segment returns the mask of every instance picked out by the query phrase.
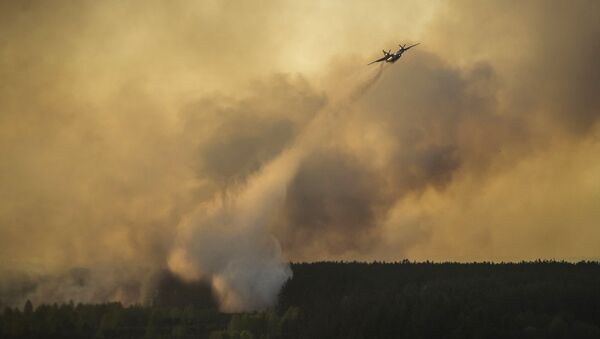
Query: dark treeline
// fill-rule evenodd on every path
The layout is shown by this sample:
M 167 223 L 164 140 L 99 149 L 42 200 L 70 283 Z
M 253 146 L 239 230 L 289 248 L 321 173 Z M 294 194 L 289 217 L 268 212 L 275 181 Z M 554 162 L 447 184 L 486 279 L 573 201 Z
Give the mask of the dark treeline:
M 405 263 L 328 263 L 292 264 L 294 275 L 282 289 L 277 306 L 268 311 L 237 314 L 223 314 L 218 311 L 207 286 L 203 284 L 186 284 L 172 277 L 163 279 L 150 305 L 124 307 L 117 303 L 86 305 L 72 303 L 35 306 L 28 302 L 21 308 L 6 308 L 0 315 L 0 338 L 340 338 L 600 338 L 600 264 L 593 262 L 568 263 L 560 262 L 532 262 L 513 264 L 474 263 L 470 264 L 446 263 Z
M 285 285 L 280 297 L 280 310 L 294 305 L 301 310 L 299 333 L 300 337 L 347 338 L 600 338 L 600 265 L 596 263 L 579 263 L 539 262 L 512 264 L 475 263 L 471 264 L 443 263 L 394 263 L 348 263 L 344 264 L 328 263 L 302 264 L 294 265 L 294 278 Z

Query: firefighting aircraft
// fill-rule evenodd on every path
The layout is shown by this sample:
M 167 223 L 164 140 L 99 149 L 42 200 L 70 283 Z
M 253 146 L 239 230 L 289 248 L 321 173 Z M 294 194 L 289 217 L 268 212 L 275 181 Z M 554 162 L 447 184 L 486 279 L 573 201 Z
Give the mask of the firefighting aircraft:
M 407 47 L 406 48 L 406 44 L 402 45 L 399 45 L 400 49 L 394 53 L 391 53 L 391 50 L 387 51 L 383 50 L 382 53 L 383 51 L 384 56 L 379 59 L 375 60 L 368 64 L 369 65 L 375 63 L 384 61 L 389 63 L 393 63 L 397 61 L 402 55 L 404 52 L 417 45 L 421 43 L 418 43 Z

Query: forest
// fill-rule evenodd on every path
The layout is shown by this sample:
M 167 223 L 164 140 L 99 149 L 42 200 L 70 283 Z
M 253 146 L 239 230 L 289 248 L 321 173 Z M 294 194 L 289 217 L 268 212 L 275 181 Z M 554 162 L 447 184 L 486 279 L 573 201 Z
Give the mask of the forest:
M 549 261 L 510 263 L 417 263 L 404 261 L 395 263 L 325 262 L 292 264 L 293 276 L 282 288 L 277 304 L 272 309 L 247 313 L 227 314 L 219 312 L 208 286 L 204 284 L 186 284 L 172 277 L 162 281 L 154 298 L 146 305 L 124 306 L 118 303 L 90 304 L 69 303 L 33 305 L 29 300 L 20 307 L 6 307 L 0 314 L 0 338 L 292 338 L 600 338 L 600 262 L 573 263 Z

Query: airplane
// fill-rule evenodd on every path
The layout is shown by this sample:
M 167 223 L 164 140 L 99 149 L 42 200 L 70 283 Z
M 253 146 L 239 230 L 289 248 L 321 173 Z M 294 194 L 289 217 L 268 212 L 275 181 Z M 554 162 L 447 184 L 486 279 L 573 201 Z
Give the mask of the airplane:
M 375 60 L 368 64 L 368 65 L 379 62 L 384 61 L 389 63 L 393 63 L 399 59 L 402 55 L 404 52 L 417 45 L 421 43 L 418 43 L 413 45 L 406 47 L 406 44 L 402 45 L 399 45 L 400 49 L 394 53 L 391 53 L 391 50 L 386 52 L 385 50 L 382 51 L 384 55 L 384 56 L 379 59 Z

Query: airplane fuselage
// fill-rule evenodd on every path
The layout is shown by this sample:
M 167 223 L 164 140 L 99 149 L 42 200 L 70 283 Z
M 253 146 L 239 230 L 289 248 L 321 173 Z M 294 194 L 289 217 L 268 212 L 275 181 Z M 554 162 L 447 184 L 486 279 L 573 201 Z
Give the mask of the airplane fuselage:
M 395 53 L 390 54 L 389 56 L 385 61 L 385 62 L 392 63 L 396 62 L 397 60 L 401 58 L 401 57 L 404 52 L 404 50 L 400 50 Z
M 385 60 L 385 62 L 392 63 L 396 62 L 401 56 L 401 54 L 397 55 L 398 54 L 394 54 L 392 55 Z

